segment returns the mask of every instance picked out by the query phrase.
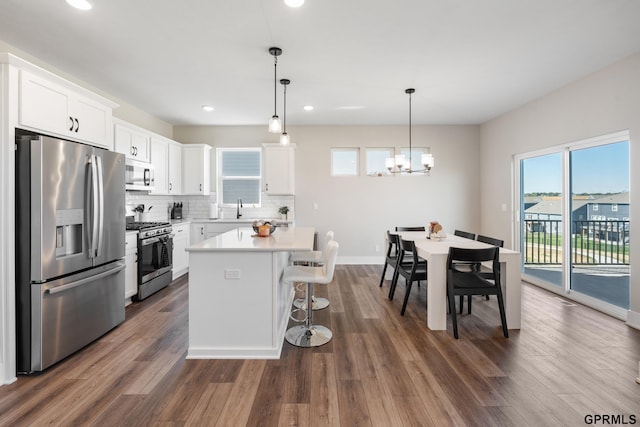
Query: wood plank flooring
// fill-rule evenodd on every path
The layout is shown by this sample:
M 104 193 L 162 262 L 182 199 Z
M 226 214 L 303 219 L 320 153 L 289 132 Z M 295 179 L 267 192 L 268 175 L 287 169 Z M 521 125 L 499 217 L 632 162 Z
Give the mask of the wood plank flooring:
M 387 299 L 389 281 L 378 287 L 381 266 L 338 266 L 333 284 L 315 287 L 318 294 L 330 298 L 330 308 L 314 313 L 316 322 L 332 328 L 335 338 L 327 345 L 313 349 L 299 349 L 286 343 L 280 360 L 186 360 L 188 275 L 147 300 L 127 307 L 126 322 L 94 343 L 39 375 L 19 377 L 16 383 L 0 387 L 0 426 L 82 425 L 93 426 L 454 426 L 584 426 L 586 415 L 616 415 L 621 420 L 640 422 L 640 385 L 635 382 L 640 356 L 640 333 L 617 320 L 580 305 L 565 305 L 557 296 L 529 285 L 523 284 L 523 329 L 510 331 L 510 339 L 502 337 L 495 299 L 475 298 L 472 315 L 459 316 L 460 340 L 454 340 L 450 330 L 434 332 L 426 329 L 425 286 L 414 286 L 405 317 L 399 314 L 405 291 L 403 282 L 399 283 L 394 302 Z M 238 316 L 245 309 L 238 304 Z

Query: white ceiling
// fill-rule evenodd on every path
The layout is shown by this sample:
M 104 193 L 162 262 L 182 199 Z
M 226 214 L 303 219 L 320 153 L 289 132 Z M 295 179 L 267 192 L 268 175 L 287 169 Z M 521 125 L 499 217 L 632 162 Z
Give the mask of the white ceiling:
M 271 45 L 284 49 L 278 63 L 278 79 L 285 77 L 291 80 L 287 96 L 287 125 L 362 124 L 406 124 L 408 120 L 408 99 L 404 88 L 414 87 L 412 118 L 415 124 L 480 124 L 640 50 L 640 0 L 309 0 L 299 9 L 289 8 L 280 0 L 92 0 L 94 9 L 85 13 L 68 7 L 64 0 L 0 0 L 0 39 L 173 125 L 214 125 L 265 124 L 273 112 L 273 58 L 267 51 Z M 282 118 L 282 87 L 278 82 L 278 112 Z M 203 113 L 202 104 L 213 104 L 215 112 Z M 301 110 L 307 103 L 316 107 L 311 113 Z

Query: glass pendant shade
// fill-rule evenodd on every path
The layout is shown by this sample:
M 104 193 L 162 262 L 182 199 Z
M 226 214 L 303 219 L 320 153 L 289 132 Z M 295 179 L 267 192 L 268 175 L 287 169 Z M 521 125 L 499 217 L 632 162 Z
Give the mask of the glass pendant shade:
M 280 145 L 283 146 L 289 146 L 290 144 L 290 138 L 288 134 L 289 133 L 283 132 L 280 136 Z
M 407 160 L 406 160 L 404 155 L 400 154 L 401 155 L 396 155 L 394 159 L 395 159 L 395 166 L 401 169 L 402 167 L 403 169 L 406 165 Z
M 270 133 L 281 133 L 282 131 L 282 123 L 280 119 L 277 115 L 273 115 L 269 122 L 269 126 L 268 128 Z
M 422 154 L 421 162 L 427 170 L 430 170 L 434 165 L 434 158 L 432 154 Z
M 66 0 L 68 4 L 77 9 L 82 10 L 88 10 L 92 9 L 92 5 L 86 0 Z

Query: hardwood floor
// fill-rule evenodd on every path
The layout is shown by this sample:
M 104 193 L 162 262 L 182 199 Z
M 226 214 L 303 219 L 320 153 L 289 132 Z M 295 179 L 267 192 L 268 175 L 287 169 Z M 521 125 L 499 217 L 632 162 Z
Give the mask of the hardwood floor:
M 640 420 L 640 385 L 636 383 L 640 353 L 640 333 L 617 320 L 577 304 L 569 304 L 551 293 L 524 284 L 522 331 L 511 330 L 509 340 L 502 336 L 496 302 L 476 297 L 472 314 L 459 317 L 460 340 L 453 339 L 450 324 L 448 331 L 431 332 L 426 328 L 425 285 L 413 288 L 405 316 L 399 316 L 405 288 L 400 282 L 394 301 L 387 300 L 389 282 L 379 288 L 380 266 L 337 266 L 334 284 L 315 287 L 318 294 L 330 298 L 330 308 L 314 313 L 316 322 L 332 328 L 335 337 L 328 345 L 314 349 L 301 349 L 285 344 L 281 360 L 185 360 L 187 344 L 187 276 L 145 301 L 128 307 L 126 322 L 98 341 L 39 375 L 19 378 L 16 383 L 0 387 L 0 426 L 54 425 L 131 426 L 167 425 L 224 426 L 442 426 L 450 425 L 517 426 L 585 425 L 585 416 L 597 414 L 622 416 L 617 421 Z M 239 317 L 244 307 L 238 305 Z

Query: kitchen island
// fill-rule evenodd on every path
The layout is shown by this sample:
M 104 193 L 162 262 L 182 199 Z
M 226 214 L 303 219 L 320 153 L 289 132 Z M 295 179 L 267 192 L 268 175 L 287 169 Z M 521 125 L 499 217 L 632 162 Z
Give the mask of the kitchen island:
M 252 227 L 241 227 L 195 244 L 186 249 L 189 255 L 189 338 L 187 359 L 247 359 L 251 358 L 276 359 L 280 357 L 294 293 L 293 284 L 281 282 L 282 274 L 289 261 L 291 251 L 313 250 L 314 229 L 309 227 L 278 227 L 270 237 L 257 237 Z

